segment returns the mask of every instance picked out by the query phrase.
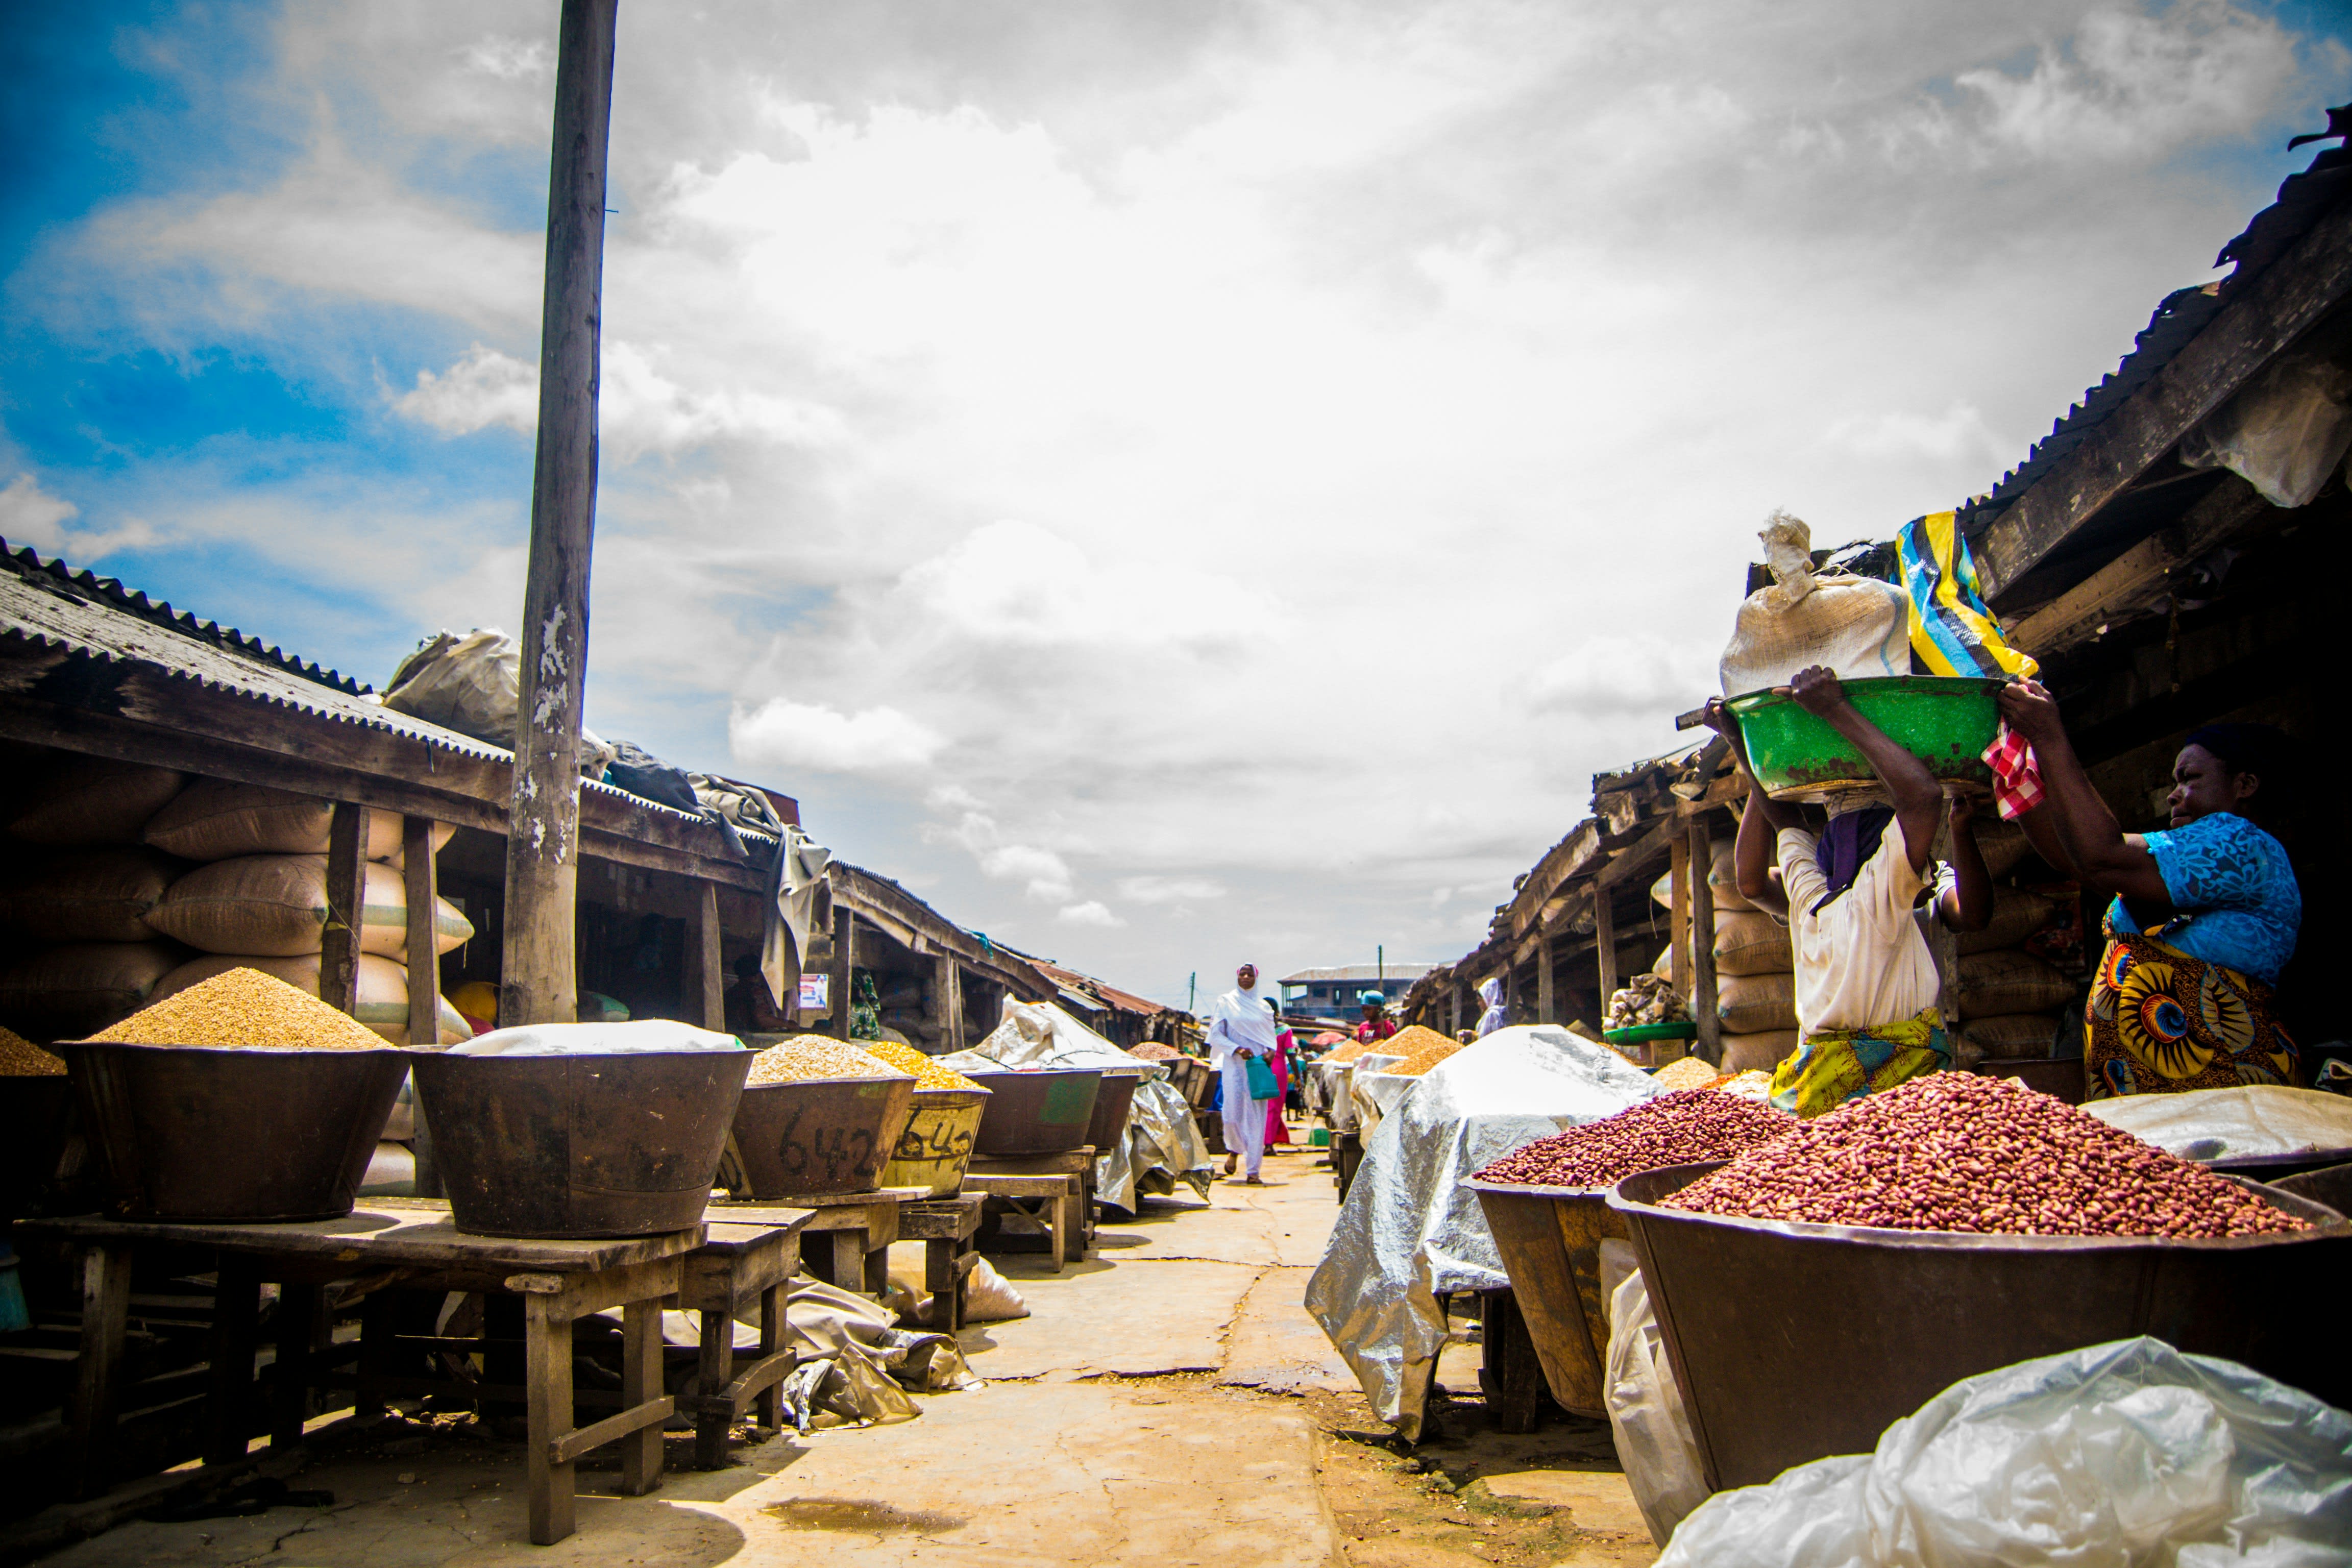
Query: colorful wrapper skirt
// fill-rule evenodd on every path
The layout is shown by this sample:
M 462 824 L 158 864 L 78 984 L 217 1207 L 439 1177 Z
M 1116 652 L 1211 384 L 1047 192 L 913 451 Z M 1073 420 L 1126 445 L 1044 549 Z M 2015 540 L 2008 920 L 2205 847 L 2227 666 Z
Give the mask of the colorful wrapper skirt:
M 1770 1104 L 1806 1119 L 1817 1116 L 1865 1095 L 1891 1089 L 1911 1079 L 1951 1067 L 1951 1049 L 1937 1009 L 1930 1006 L 1913 1018 L 1871 1028 L 1814 1031 L 1775 1070 L 1769 1095 Z
M 2243 973 L 2189 955 L 2153 937 L 2117 931 L 2111 924 L 2085 1010 L 2085 1095 L 2090 1099 L 2254 1084 L 2303 1084 L 2300 1053 L 2272 1011 L 2273 988 Z

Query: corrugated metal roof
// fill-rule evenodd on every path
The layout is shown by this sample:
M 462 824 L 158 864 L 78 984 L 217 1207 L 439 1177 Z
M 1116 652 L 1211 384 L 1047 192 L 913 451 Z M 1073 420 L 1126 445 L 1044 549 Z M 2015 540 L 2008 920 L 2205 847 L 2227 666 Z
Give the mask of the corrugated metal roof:
M 2137 391 L 2167 366 L 2234 296 L 2276 260 L 2327 211 L 2352 195 L 2352 151 L 2338 147 L 2321 153 L 2305 170 L 2284 180 L 2273 204 L 2257 214 L 2219 253 L 2215 266 L 2234 266 L 2228 279 L 2169 293 L 2160 303 L 2117 368 L 2085 394 L 1991 490 L 1963 506 L 1963 525 L 1972 535 L 2028 489 L 2048 468 L 2066 457 Z M 2352 105 L 2328 110 L 2328 132 L 2294 139 L 2289 147 L 2352 134 Z
M 441 750 L 511 763 L 511 751 L 384 706 L 355 680 L 129 590 L 117 580 L 73 571 L 58 561 L 43 559 L 30 549 L 12 550 L 0 539 L 0 639 L 51 647 L 110 663 L 134 662 L 206 688 L 226 690 L 325 719 L 396 733 Z M 641 811 L 691 822 L 704 819 L 600 782 L 585 782 L 583 789 L 613 796 Z M 744 839 L 771 845 L 772 837 L 739 827 Z
M 1372 964 L 1354 964 L 1307 969 L 1282 978 L 1277 984 L 1287 984 L 1340 982 L 1378 981 L 1382 978 L 1382 966 Z M 1385 979 L 1409 981 L 1418 978 L 1431 968 L 1431 964 L 1396 961 L 1385 963 Z

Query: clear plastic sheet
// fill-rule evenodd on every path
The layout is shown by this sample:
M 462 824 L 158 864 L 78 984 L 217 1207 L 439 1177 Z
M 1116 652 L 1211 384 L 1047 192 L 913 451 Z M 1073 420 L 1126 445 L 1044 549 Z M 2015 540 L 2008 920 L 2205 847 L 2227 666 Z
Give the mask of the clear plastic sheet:
M 1055 1004 L 1022 1004 L 1007 999 L 1000 1026 L 972 1048 L 939 1058 L 943 1065 L 964 1071 L 1010 1067 L 1094 1068 L 1139 1078 L 1121 1147 L 1097 1151 L 1096 1195 L 1099 1201 L 1134 1214 L 1141 1195 L 1168 1195 L 1181 1179 L 1205 1197 L 1213 1176 L 1209 1152 L 1184 1097 L 1169 1083 L 1166 1067 L 1130 1055 Z
M 1668 1362 L 1644 1281 L 1630 1243 L 1612 1238 L 1600 1243 L 1602 1288 L 1610 1310 L 1604 1397 L 1618 1459 L 1654 1542 L 1664 1545 L 1681 1521 L 1708 1498 L 1701 1457 Z
M 1660 1092 L 1648 1076 L 1619 1056 L 1549 1025 L 1497 1030 L 1414 1080 L 1366 1141 L 1365 1152 L 1325 1255 L 1307 1287 L 1305 1305 L 1354 1373 L 1378 1415 L 1417 1441 L 1434 1362 L 1447 1337 L 1440 1293 L 1506 1289 L 1508 1282 L 1475 1194 L 1459 1185 L 1463 1178 L 1529 1141 L 1610 1115 Z
M 2232 1362 L 2183 1353 L 2145 1336 L 2027 1362 L 1959 1382 L 1887 1429 L 1871 1456 L 1840 1456 L 1789 1469 L 1769 1484 L 1717 1494 L 1681 1523 L 1658 1568 L 1941 1568 L 1947 1564 L 2177 1565 L 2180 1568 L 2340 1568 L 2352 1562 L 2352 1416 Z

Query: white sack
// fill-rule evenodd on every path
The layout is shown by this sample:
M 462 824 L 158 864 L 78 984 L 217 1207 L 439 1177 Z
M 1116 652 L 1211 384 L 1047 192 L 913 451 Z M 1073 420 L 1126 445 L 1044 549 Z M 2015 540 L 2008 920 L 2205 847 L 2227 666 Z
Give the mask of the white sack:
M 1600 1243 L 1603 1295 L 1609 1305 L 1609 1342 L 1606 1352 L 1604 1397 L 1617 1458 L 1654 1543 L 1665 1544 L 1682 1521 L 1708 1498 L 1701 1457 L 1668 1362 L 1644 1281 L 1630 1243 L 1612 1238 Z
M 1790 1469 L 1769 1484 L 1717 1494 L 1683 1521 L 1657 1568 L 1942 1568 L 1947 1563 L 2312 1567 L 2352 1563 L 2352 1416 L 2228 1360 L 2184 1354 L 2145 1336 L 2042 1358 L 1960 1381 L 1885 1431 L 1872 1455 L 1835 1457 Z
M 1308 1283 L 1305 1305 L 1357 1376 L 1375 1412 L 1410 1440 L 1419 1436 L 1427 1386 L 1447 1331 L 1437 1298 L 1441 1292 L 1502 1289 L 1509 1284 L 1475 1194 L 1461 1180 L 1528 1142 L 1605 1117 L 1661 1092 L 1650 1077 L 1613 1052 L 1549 1025 L 1498 1029 L 1418 1078 L 1371 1134 L 1323 1259 Z
M 609 1055 L 709 1050 L 742 1050 L 746 1048 L 735 1037 L 698 1028 L 672 1020 L 651 1019 L 614 1023 L 524 1026 L 490 1031 L 449 1048 L 450 1055 L 525 1057 L 572 1055 Z
M 2086 1101 L 2082 1109 L 2103 1121 L 2182 1158 L 2207 1162 L 2352 1149 L 2352 1099 L 2321 1090 L 2277 1085 L 2243 1085 L 2175 1093 L 2134 1095 Z
M 1738 612 L 1735 631 L 1718 666 L 1722 692 L 1727 698 L 1784 684 L 1801 668 L 1823 664 L 1843 679 L 1909 675 L 1909 602 L 1904 589 L 1893 584 L 1838 572 L 1816 573 L 1811 562 L 1810 528 L 1800 520 L 1776 510 L 1759 534 L 1775 583 L 1748 596 Z
M 2352 446 L 2352 367 L 2335 363 L 2322 351 L 2284 355 L 2183 437 L 2178 451 L 2183 466 L 2193 468 L 2224 468 L 2241 476 L 2274 507 L 2299 508 L 2312 501 Z

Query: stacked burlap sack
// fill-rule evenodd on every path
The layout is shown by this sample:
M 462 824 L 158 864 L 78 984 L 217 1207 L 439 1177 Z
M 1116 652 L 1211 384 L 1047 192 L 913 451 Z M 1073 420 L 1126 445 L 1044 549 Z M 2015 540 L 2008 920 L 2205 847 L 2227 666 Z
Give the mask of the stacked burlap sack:
M 0 1021 L 34 1038 L 79 1038 L 224 970 L 249 965 L 317 994 L 327 915 L 326 853 L 331 803 L 261 786 L 189 779 L 169 770 L 91 759 L 70 762 L 46 775 L 15 804 L 5 831 L 24 849 L 0 878 L 0 927 L 9 949 L 0 959 Z M 394 1044 L 407 1044 L 406 916 L 400 816 L 370 810 L 366 827 L 367 884 L 362 918 L 359 1019 Z M 436 912 L 436 952 L 447 952 L 473 935 L 463 915 L 444 899 Z M 467 1038 L 466 1024 L 444 1001 L 440 1044 Z
M 1992 914 L 1984 931 L 1957 935 L 1958 967 L 1951 983 L 1958 1024 L 1954 1030 L 1955 1064 L 1966 1068 L 1989 1060 L 2047 1059 L 2054 1055 L 2080 1056 L 2080 1006 L 2084 985 L 2025 946 L 2039 933 L 2067 917 L 2066 898 L 2005 884 L 2030 854 L 2021 831 L 2005 824 L 1979 826 L 1978 840 L 1995 884 Z
M 1769 1070 L 1797 1047 L 1798 1026 L 1794 1006 L 1793 958 L 1787 928 L 1738 893 L 1731 839 L 1713 843 L 1706 888 L 1713 908 L 1718 1017 L 1723 1052 L 1720 1065 L 1725 1071 Z M 1672 976 L 1672 947 L 1661 955 L 1654 972 Z

